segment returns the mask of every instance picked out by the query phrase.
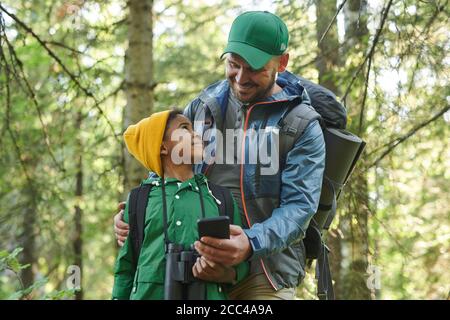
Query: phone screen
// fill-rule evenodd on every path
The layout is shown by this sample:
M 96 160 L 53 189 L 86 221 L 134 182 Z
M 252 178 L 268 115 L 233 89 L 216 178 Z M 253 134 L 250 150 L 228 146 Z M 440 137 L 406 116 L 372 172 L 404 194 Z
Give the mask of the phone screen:
M 221 216 L 217 217 L 200 219 L 197 222 L 198 227 L 199 239 L 204 236 L 222 239 L 229 239 L 230 237 L 229 229 L 230 223 L 228 216 Z

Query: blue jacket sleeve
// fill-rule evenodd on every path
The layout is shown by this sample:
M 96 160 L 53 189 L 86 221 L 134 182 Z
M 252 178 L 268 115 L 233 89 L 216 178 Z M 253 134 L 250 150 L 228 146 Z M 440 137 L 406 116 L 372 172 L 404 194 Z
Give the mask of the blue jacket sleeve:
M 296 141 L 292 150 L 288 152 L 285 166 L 281 174 L 281 185 L 280 206 L 273 210 L 271 217 L 261 223 L 254 224 L 250 229 L 245 230 L 252 246 L 253 252 L 251 259 L 257 258 L 281 251 L 293 243 L 302 239 L 312 217 L 317 210 L 321 192 L 323 175 L 325 166 L 325 144 L 322 130 L 318 121 L 314 121 L 308 125 L 302 136 Z

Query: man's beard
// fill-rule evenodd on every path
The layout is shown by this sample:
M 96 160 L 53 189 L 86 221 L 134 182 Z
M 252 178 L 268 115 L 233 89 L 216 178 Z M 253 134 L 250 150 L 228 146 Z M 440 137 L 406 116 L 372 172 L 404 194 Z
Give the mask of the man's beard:
M 257 91 L 254 96 L 250 100 L 246 101 L 241 100 L 239 95 L 240 94 L 236 92 L 234 87 L 233 84 L 229 78 L 227 79 L 230 87 L 234 96 L 241 102 L 245 104 L 251 104 L 259 102 L 263 100 L 268 97 L 270 91 L 271 91 L 275 84 L 276 74 L 278 73 L 274 72 L 273 73 L 271 83 L 265 88 L 259 92 Z

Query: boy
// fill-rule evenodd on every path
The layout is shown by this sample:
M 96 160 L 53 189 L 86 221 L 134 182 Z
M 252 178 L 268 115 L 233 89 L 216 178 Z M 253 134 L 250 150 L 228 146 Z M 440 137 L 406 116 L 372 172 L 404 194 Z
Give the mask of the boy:
M 113 299 L 164 299 L 165 295 L 164 289 L 165 279 L 167 243 L 181 244 L 187 249 L 198 239 L 197 220 L 202 217 L 214 217 L 219 215 L 218 201 L 211 192 L 206 178 L 203 174 L 194 175 L 192 165 L 195 159 L 201 158 L 204 147 L 199 136 L 194 133 L 191 122 L 178 111 L 164 111 L 152 115 L 129 127 L 123 135 L 129 152 L 148 169 L 156 174 L 142 182 L 151 185 L 145 216 L 143 241 L 139 256 L 134 258 L 131 240 L 127 239 L 124 245 L 119 252 L 115 267 L 115 278 L 113 290 Z M 227 267 L 213 263 L 202 257 L 197 259 L 192 269 L 191 279 L 205 282 L 205 299 L 227 299 L 223 286 L 234 284 L 244 278 L 249 270 L 246 262 L 233 267 Z M 182 151 L 175 155 L 186 158 L 185 151 L 190 151 L 191 163 L 180 163 L 171 156 L 174 149 Z M 236 204 L 233 200 L 233 224 L 241 225 L 240 215 Z M 129 198 L 123 215 L 125 222 L 129 222 Z M 176 135 L 182 139 L 171 139 Z

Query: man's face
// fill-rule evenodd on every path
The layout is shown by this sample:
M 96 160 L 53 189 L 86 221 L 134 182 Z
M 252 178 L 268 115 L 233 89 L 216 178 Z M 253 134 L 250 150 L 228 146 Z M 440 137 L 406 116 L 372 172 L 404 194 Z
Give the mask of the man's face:
M 276 58 L 271 59 L 262 69 L 254 70 L 249 66 L 245 60 L 238 55 L 234 54 L 227 54 L 226 61 L 226 76 L 229 82 L 231 88 L 235 96 L 243 103 L 251 103 L 259 101 L 271 95 L 275 82 L 276 75 L 280 61 Z

